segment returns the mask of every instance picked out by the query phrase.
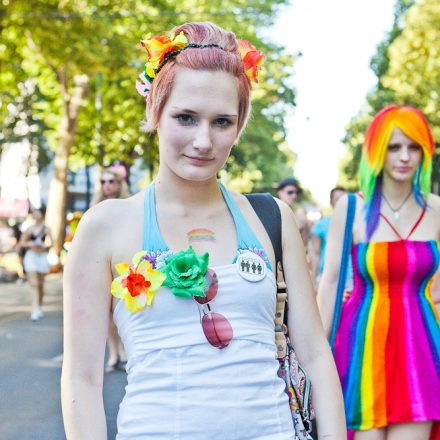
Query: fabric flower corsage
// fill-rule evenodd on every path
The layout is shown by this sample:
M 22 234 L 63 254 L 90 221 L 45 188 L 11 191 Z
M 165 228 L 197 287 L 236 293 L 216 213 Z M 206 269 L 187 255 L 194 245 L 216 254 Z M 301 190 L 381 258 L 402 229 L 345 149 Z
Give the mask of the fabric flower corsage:
M 165 261 L 165 265 L 160 268 L 166 274 L 166 279 L 163 285 L 171 288 L 174 295 L 179 297 L 188 298 L 196 296 L 204 297 L 206 288 L 208 283 L 205 277 L 207 271 L 209 260 L 209 254 L 205 253 L 198 257 L 190 245 L 187 250 L 178 252 L 178 253 L 169 257 Z
M 245 72 L 251 82 L 258 83 L 258 74 L 263 64 L 265 57 L 263 53 L 259 51 L 250 43 L 246 40 L 240 40 L 239 42 L 237 51 L 243 61 Z
M 145 71 L 147 78 L 151 80 L 155 78 L 157 70 L 162 66 L 167 53 L 179 50 L 185 47 L 189 43 L 186 37 L 181 31 L 176 37 L 173 33 L 169 36 L 152 36 L 148 34 L 145 39 L 141 41 L 141 44 L 145 49 L 148 55 L 148 60 L 145 66 Z
M 132 265 L 125 263 L 120 263 L 115 265 L 116 271 L 120 276 L 114 279 L 111 286 L 111 292 L 113 296 L 125 300 L 125 304 L 128 311 L 133 312 L 137 312 L 141 310 L 146 306 L 151 306 L 154 296 L 154 294 L 164 282 L 166 275 L 158 270 L 154 270 L 150 262 L 144 258 L 147 253 L 146 251 L 140 251 L 133 256 Z

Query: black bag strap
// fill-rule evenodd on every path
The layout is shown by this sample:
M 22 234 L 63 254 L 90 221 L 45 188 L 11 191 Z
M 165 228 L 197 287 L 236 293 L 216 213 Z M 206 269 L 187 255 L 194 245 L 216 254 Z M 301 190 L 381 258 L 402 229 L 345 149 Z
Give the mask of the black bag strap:
M 257 193 L 255 194 L 245 194 L 253 208 L 266 230 L 271 241 L 275 256 L 276 266 L 280 263 L 282 264 L 282 250 L 281 239 L 282 235 L 281 226 L 281 213 L 278 205 L 273 196 L 268 193 Z
M 286 335 L 287 331 L 288 311 L 287 294 L 282 265 L 282 230 L 281 213 L 277 203 L 271 194 L 267 193 L 258 193 L 256 194 L 247 194 L 245 195 L 265 228 L 271 241 L 276 260 L 275 275 L 277 283 L 277 299 L 275 321 L 275 336 L 278 354 L 277 358 L 285 358 L 287 347 Z

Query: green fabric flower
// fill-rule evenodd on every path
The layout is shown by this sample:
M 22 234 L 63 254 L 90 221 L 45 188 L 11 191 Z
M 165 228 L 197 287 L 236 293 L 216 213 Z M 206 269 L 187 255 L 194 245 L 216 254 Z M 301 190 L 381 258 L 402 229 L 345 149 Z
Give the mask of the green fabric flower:
M 171 288 L 174 295 L 185 298 L 190 298 L 194 296 L 198 296 L 205 297 L 205 290 L 208 284 L 205 276 L 207 271 L 209 260 L 209 254 L 205 253 L 198 257 L 190 245 L 187 250 L 178 253 L 169 257 L 165 261 L 165 265 L 161 267 L 161 271 L 167 275 L 163 285 Z

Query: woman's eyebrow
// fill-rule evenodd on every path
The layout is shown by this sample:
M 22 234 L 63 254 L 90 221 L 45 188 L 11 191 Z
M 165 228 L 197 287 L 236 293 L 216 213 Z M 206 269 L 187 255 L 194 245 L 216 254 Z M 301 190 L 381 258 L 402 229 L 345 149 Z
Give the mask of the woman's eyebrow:
M 193 114 L 197 114 L 197 112 L 193 110 L 181 108 L 174 106 L 172 106 L 172 109 L 180 111 L 187 113 Z
M 189 109 L 182 108 L 174 106 L 170 107 L 174 110 L 175 110 L 190 114 L 197 114 L 197 112 L 193 110 Z M 238 117 L 238 114 L 219 114 L 216 116 L 221 117 Z

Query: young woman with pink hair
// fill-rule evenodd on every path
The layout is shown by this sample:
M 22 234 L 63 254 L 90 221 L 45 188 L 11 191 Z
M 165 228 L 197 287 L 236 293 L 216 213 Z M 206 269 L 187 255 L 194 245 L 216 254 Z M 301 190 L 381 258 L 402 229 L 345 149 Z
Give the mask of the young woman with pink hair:
M 264 56 L 247 42 L 238 42 L 235 35 L 210 23 L 188 23 L 173 29 L 169 36 L 148 36 L 143 43 L 149 57 L 137 89 L 146 99 L 147 129 L 158 133 L 160 164 L 156 178 L 146 190 L 128 199 L 103 201 L 86 213 L 78 229 L 66 264 L 64 290 L 65 296 L 65 353 L 62 377 L 62 401 L 67 439 L 107 439 L 102 390 L 104 346 L 110 308 L 127 353 L 128 386 L 118 414 L 118 439 L 186 439 L 295 440 L 295 431 L 284 382 L 278 375 L 274 328 L 276 288 L 274 252 L 265 229 L 245 197 L 227 190 L 216 178 L 245 126 L 249 116 L 251 80 L 256 80 Z M 290 297 L 289 317 L 291 336 L 299 359 L 313 382 L 313 395 L 319 433 L 322 438 L 340 440 L 345 437 L 342 397 L 335 367 L 321 323 L 299 233 L 291 209 L 280 203 L 283 226 L 284 265 Z

